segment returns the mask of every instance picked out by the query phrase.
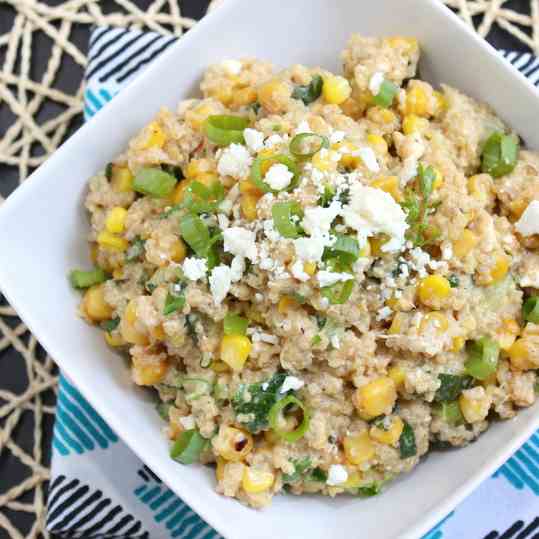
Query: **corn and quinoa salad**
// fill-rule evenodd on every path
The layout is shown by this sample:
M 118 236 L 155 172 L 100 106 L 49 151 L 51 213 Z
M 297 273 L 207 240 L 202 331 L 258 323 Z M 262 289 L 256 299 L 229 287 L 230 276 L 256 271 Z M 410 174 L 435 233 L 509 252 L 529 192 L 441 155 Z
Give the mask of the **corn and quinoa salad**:
M 175 112 L 164 109 L 132 139 L 124 153 L 90 180 L 85 204 L 91 218 L 90 249 L 95 270 L 71 272 L 72 284 L 84 292 L 79 314 L 103 330 L 106 343 L 128 354 L 135 384 L 155 388 L 171 445 L 171 457 L 186 465 L 196 462 L 214 465 L 218 491 L 254 507 L 264 507 L 277 492 L 376 495 L 389 480 L 412 469 L 431 447 L 464 445 L 474 440 L 496 418 L 506 419 L 534 403 L 539 357 L 539 154 L 519 149 L 519 139 L 488 107 L 445 85 L 438 89 L 415 77 L 420 51 L 415 38 L 369 38 L 353 35 L 342 54 L 343 76 L 298 64 L 279 72 L 271 64 L 254 59 L 228 60 L 209 67 L 200 83 L 202 97 L 181 102 Z

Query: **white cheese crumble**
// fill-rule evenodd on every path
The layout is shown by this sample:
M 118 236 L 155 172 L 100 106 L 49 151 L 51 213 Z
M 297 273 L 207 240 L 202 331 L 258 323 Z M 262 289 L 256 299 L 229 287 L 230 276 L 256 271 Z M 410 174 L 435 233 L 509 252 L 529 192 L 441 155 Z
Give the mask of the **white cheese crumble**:
M 348 478 L 348 473 L 345 467 L 339 464 L 332 464 L 329 468 L 328 472 L 328 476 L 326 484 L 332 486 L 336 486 L 346 482 Z
M 342 204 L 338 201 L 333 201 L 328 208 L 318 207 L 320 206 L 315 207 L 305 208 L 302 226 L 307 233 L 311 235 L 317 232 L 329 232 L 332 223 L 340 213 L 342 209 Z
M 279 339 L 277 336 L 262 332 L 260 333 L 259 334 L 259 340 L 268 344 L 272 344 L 275 345 L 279 343 Z
M 294 131 L 294 135 L 296 135 L 304 133 L 309 133 L 313 132 L 309 124 L 306 120 L 302 120 L 298 125 Z
M 238 256 L 245 257 L 254 262 L 257 257 L 256 236 L 254 232 L 241 227 L 231 227 L 224 230 L 223 234 L 224 246 L 224 250 Z
M 294 376 L 286 376 L 286 377 L 279 391 L 279 393 L 283 394 L 291 390 L 297 390 L 301 389 L 304 385 L 304 381 Z
M 344 282 L 354 278 L 353 274 L 347 273 L 331 272 L 322 270 L 317 272 L 317 278 L 321 287 L 330 286 L 338 282 Z
M 208 271 L 206 259 L 191 257 L 184 260 L 182 267 L 185 276 L 190 280 L 195 281 L 204 277 Z
M 311 237 L 299 238 L 294 240 L 293 239 L 296 253 L 299 259 L 310 262 L 319 262 L 322 258 L 325 246 L 329 246 L 333 243 L 328 233 L 323 233 L 315 232 Z
M 223 230 L 229 227 L 229 220 L 227 216 L 221 213 L 220 212 L 217 216 L 218 224 L 219 224 L 219 228 Z
M 384 74 L 381 72 L 375 72 L 371 77 L 369 83 L 369 89 L 372 94 L 376 96 L 380 91 L 381 86 L 384 81 Z
M 515 224 L 515 228 L 521 235 L 526 236 L 530 236 L 539 233 L 539 201 L 533 199 L 529 204 L 518 221 Z
M 209 279 L 210 288 L 215 304 L 218 305 L 223 301 L 230 289 L 231 285 L 231 268 L 225 265 L 219 265 L 213 269 Z
M 241 179 L 248 175 L 250 171 L 250 167 L 252 162 L 252 158 L 248 150 L 243 145 L 233 143 L 223 150 L 220 155 L 217 169 L 220 175 L 227 176 L 231 176 L 237 179 Z
M 336 130 L 330 134 L 329 139 L 331 144 L 337 144 L 343 141 L 346 135 L 346 133 L 342 131 Z
M 236 60 L 232 59 L 228 59 L 221 62 L 221 67 L 230 75 L 238 75 L 241 71 L 243 66 L 241 61 Z
M 280 190 L 284 189 L 289 186 L 291 181 L 293 177 L 293 173 L 290 171 L 286 165 L 279 163 L 271 166 L 264 177 L 264 181 L 274 190 Z
M 235 283 L 236 282 L 240 281 L 245 271 L 246 266 L 244 257 L 236 255 L 232 260 L 230 267 L 231 271 L 231 282 Z
M 377 321 L 381 321 L 385 320 L 390 317 L 392 313 L 392 309 L 386 306 L 380 309 L 379 308 L 376 318 Z
M 179 417 L 179 421 L 186 430 L 190 430 L 195 428 L 196 426 L 195 420 L 193 416 L 189 415 L 190 416 Z
M 343 209 L 342 214 L 346 224 L 357 231 L 362 245 L 365 238 L 380 233 L 390 235 L 390 240 L 381 246 L 383 252 L 393 252 L 401 250 L 405 243 L 405 233 L 408 227 L 406 220 L 406 215 L 399 204 L 388 193 L 376 188 L 365 186 L 359 183 L 355 183 L 350 188 L 350 203 Z
M 451 243 L 447 242 L 444 242 L 441 249 L 442 253 L 442 259 L 447 261 L 452 259 L 453 257 L 453 251 Z
M 264 134 L 258 130 L 250 128 L 246 128 L 243 132 L 245 142 L 249 150 L 254 153 L 262 149 L 264 145 Z
M 380 171 L 380 167 L 377 161 L 375 152 L 372 148 L 368 147 L 362 147 L 357 150 L 357 153 L 367 168 L 371 171 L 376 173 Z
M 419 247 L 416 247 L 410 251 L 411 263 L 412 261 L 411 267 L 418 273 L 419 277 L 424 278 L 427 274 L 426 268 L 431 260 L 430 255 Z
M 271 148 L 276 145 L 283 143 L 285 139 L 281 136 L 277 134 L 274 134 L 269 137 L 265 140 L 264 146 L 267 148 Z
M 300 281 L 304 282 L 309 281 L 310 277 L 304 270 L 304 265 L 302 261 L 301 260 L 297 260 L 292 264 L 291 268 L 291 272 L 293 276 L 293 277 Z

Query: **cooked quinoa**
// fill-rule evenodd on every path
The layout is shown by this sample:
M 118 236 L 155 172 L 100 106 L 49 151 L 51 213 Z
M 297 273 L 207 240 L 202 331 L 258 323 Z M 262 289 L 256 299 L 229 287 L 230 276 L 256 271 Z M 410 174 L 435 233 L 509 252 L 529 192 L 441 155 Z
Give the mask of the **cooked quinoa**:
M 85 205 L 92 223 L 88 237 L 94 271 L 72 271 L 72 283 L 85 291 L 79 314 L 102 329 L 107 343 L 128 355 L 135 384 L 154 388 L 171 443 L 171 456 L 183 464 L 198 462 L 215 466 L 217 491 L 260 509 L 278 492 L 373 495 L 398 474 L 410 471 L 432 447 L 468 445 L 496 419 L 507 419 L 534 403 L 539 363 L 539 241 L 539 154 L 519 149 L 518 137 L 485 105 L 444 84 L 438 90 L 415 77 L 421 49 L 413 37 L 369 38 L 353 35 L 342 53 L 343 76 L 297 64 L 283 71 L 256 59 L 227 60 L 209 67 L 200 83 L 201 97 L 182 101 L 176 111 L 164 109 L 131 140 L 125 152 L 90 180 Z

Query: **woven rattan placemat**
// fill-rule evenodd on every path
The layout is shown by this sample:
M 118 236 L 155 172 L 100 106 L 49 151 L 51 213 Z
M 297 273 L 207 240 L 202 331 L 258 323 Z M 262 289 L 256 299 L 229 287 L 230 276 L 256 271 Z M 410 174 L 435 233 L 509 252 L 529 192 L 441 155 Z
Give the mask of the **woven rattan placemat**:
M 82 74 L 86 63 L 85 50 L 88 32 L 92 25 L 107 25 L 150 29 L 165 34 L 180 35 L 197 23 L 194 19 L 182 16 L 182 0 L 69 0 L 64 2 L 28 0 L 0 0 L 0 180 L 0 205 L 8 193 L 42 163 L 81 122 L 82 104 Z M 49 434 L 53 416 L 57 378 L 53 361 L 43 351 L 12 308 L 8 306 L 0 294 L 0 478 L 6 478 L 8 466 L 16 480 L 0 480 L 0 537 L 24 538 L 49 537 L 44 529 L 46 485 L 48 477 Z M 443 0 L 482 36 L 489 39 L 495 34 L 496 45 L 507 42 L 539 53 L 539 0 Z M 71 65 L 69 84 L 65 85 L 65 65 Z M 17 368 L 25 372 L 23 376 L 11 376 Z M 204 0 L 198 0 L 204 7 L 209 3 Z M 211 7 L 215 7 L 221 0 L 214 0 Z

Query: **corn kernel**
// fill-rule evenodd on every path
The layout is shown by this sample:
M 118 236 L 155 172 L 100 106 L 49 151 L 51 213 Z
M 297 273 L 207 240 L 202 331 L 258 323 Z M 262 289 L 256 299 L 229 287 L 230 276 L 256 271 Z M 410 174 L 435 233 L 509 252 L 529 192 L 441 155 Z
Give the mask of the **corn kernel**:
M 325 75 L 322 89 L 323 97 L 327 103 L 339 105 L 347 100 L 351 94 L 351 87 L 349 81 L 343 77 L 334 75 Z
M 278 305 L 278 309 L 279 313 L 284 314 L 285 314 L 290 310 L 295 308 L 299 305 L 298 304 L 297 300 L 290 296 L 284 296 L 280 298 Z
M 401 367 L 397 366 L 393 366 L 388 369 L 388 375 L 393 381 L 397 389 L 403 387 L 405 380 L 405 371 Z
M 213 88 L 209 91 L 209 95 L 218 101 L 220 101 L 223 105 L 228 106 L 233 100 L 233 89 L 231 85 L 226 85 L 222 84 L 217 87 Z
M 389 413 L 393 407 L 397 397 L 395 383 L 390 377 L 380 377 L 357 389 L 355 396 L 355 404 L 361 418 L 368 420 L 383 414 Z
M 509 207 L 512 215 L 515 220 L 519 219 L 529 204 L 529 199 L 519 198 L 510 203 Z
M 256 470 L 248 466 L 246 466 L 243 473 L 242 482 L 242 486 L 245 491 L 249 493 L 259 493 L 268 490 L 273 485 L 274 479 L 274 473 L 260 470 Z
M 194 129 L 198 131 L 202 129 L 204 123 L 210 115 L 218 114 L 222 110 L 213 104 L 207 103 L 202 103 L 193 109 L 186 112 L 185 117 L 186 122 Z
M 304 272 L 311 276 L 312 276 L 316 273 L 317 269 L 317 264 L 314 262 L 305 262 L 303 265 Z
M 358 434 L 346 436 L 343 440 L 344 453 L 347 461 L 352 464 L 359 465 L 371 459 L 375 456 L 375 448 L 370 438 L 367 429 Z
M 367 118 L 377 124 L 382 125 L 386 125 L 394 123 L 397 121 L 397 116 L 392 110 L 376 106 L 368 109 L 367 112 Z
M 105 331 L 104 334 L 104 338 L 107 344 L 112 347 L 119 347 L 125 345 L 126 343 L 120 334 L 114 333 L 110 333 Z
M 226 460 L 221 457 L 217 457 L 216 474 L 216 478 L 218 482 L 221 482 L 224 478 L 224 468 L 226 464 Z
M 468 254 L 472 251 L 479 241 L 479 237 L 469 229 L 465 229 L 462 233 L 459 239 L 455 240 L 453 243 L 453 252 L 456 257 L 460 259 L 464 258 Z
M 146 149 L 158 147 L 162 147 L 166 140 L 165 134 L 163 132 L 159 124 L 155 121 L 150 123 L 147 127 L 148 134 L 147 135 L 147 139 L 141 149 Z
M 185 177 L 189 179 L 194 179 L 203 174 L 204 173 L 208 173 L 214 171 L 214 167 L 212 163 L 209 159 L 203 158 L 198 159 L 191 159 L 185 169 Z
M 448 329 L 449 325 L 448 319 L 444 314 L 437 312 L 428 312 L 422 319 L 419 327 L 420 333 L 424 333 L 428 331 L 431 327 L 436 329 L 436 332 L 441 335 Z
M 340 104 L 341 109 L 345 115 L 357 120 L 361 117 L 367 105 L 368 104 L 360 99 L 362 98 L 357 99 L 357 100 L 351 97 L 347 99 L 347 100 Z
M 539 368 L 539 344 L 536 338 L 532 337 L 521 337 L 516 340 L 507 351 L 512 367 L 518 370 L 522 370 L 524 371 Z
M 122 252 L 126 250 L 130 246 L 127 240 L 118 236 L 113 235 L 108 230 L 104 230 L 99 233 L 97 239 L 97 243 L 103 248 L 114 251 Z
M 242 460 L 250 453 L 253 448 L 253 439 L 252 435 L 238 428 L 228 426 L 224 426 L 220 428 L 218 435 L 214 439 L 213 446 L 217 454 L 228 461 L 237 462 Z
M 252 347 L 251 341 L 246 336 L 240 335 L 225 335 L 221 341 L 220 352 L 221 360 L 230 366 L 235 371 L 240 371 L 243 367 L 248 357 Z
M 104 288 L 102 283 L 91 287 L 85 292 L 81 306 L 82 310 L 90 320 L 95 322 L 107 320 L 111 318 L 113 313 L 113 309 L 106 301 L 104 295 Z
M 490 191 L 490 185 L 489 181 L 488 176 L 482 174 L 480 175 L 475 175 L 468 178 L 467 185 L 469 193 L 476 199 L 486 201 Z
M 425 118 L 423 118 L 415 114 L 409 114 L 404 117 L 402 124 L 403 133 L 406 135 L 410 135 L 414 133 L 423 133 L 429 126 L 429 121 Z
M 291 94 L 291 89 L 285 81 L 278 79 L 272 79 L 258 87 L 257 91 L 258 101 L 261 105 L 263 107 L 271 113 L 283 112 L 286 104 Z
M 150 328 L 150 333 L 153 339 L 155 340 L 164 341 L 167 337 L 163 327 L 160 323 L 159 325 Z
M 323 148 L 312 156 L 312 165 L 319 170 L 324 172 L 336 170 L 338 164 L 341 159 L 340 154 L 335 151 Z
M 122 207 L 115 207 L 110 210 L 108 214 L 105 222 L 105 226 L 108 232 L 114 234 L 123 233 L 125 226 L 125 222 L 127 214 L 127 210 Z
M 452 342 L 451 351 L 455 353 L 456 353 L 460 352 L 463 348 L 466 342 L 465 338 L 461 336 L 458 336 L 453 338 Z
M 396 313 L 388 330 L 388 334 L 394 335 L 399 334 L 401 333 L 402 329 L 402 324 L 404 317 L 405 316 L 401 313 Z
M 151 361 L 141 361 L 135 355 L 133 358 L 132 374 L 134 382 L 138 385 L 145 386 L 149 386 L 157 384 L 165 377 L 169 366 L 167 360 Z
M 382 156 L 387 154 L 388 150 L 388 145 L 385 139 L 381 136 L 373 134 L 369 134 L 367 137 L 368 144 L 372 147 L 376 154 Z
M 186 257 L 187 251 L 185 244 L 180 238 L 176 238 L 170 249 L 170 257 L 173 262 L 179 263 L 183 261 Z
M 373 237 L 369 239 L 371 254 L 375 257 L 382 256 L 383 252 L 381 248 L 388 240 L 387 236 L 382 235 L 380 236 Z
M 372 187 L 380 189 L 390 194 L 396 202 L 401 202 L 403 199 L 403 194 L 400 187 L 400 182 L 398 176 L 382 176 L 371 183 Z
M 464 417 L 468 423 L 473 423 L 483 421 L 486 417 L 490 408 L 491 400 L 486 394 L 484 396 L 477 398 L 471 398 L 469 395 L 469 390 L 465 390 L 459 398 L 459 406 Z M 480 387 L 478 387 L 471 391 L 476 391 Z
M 113 165 L 112 169 L 111 186 L 114 191 L 120 193 L 131 192 L 132 190 L 133 181 L 134 177 L 129 168 L 125 166 L 121 166 Z
M 385 39 L 385 42 L 389 44 L 392 48 L 401 48 L 410 53 L 412 53 L 418 50 L 419 46 L 417 39 L 412 37 L 393 36 Z
M 376 426 L 372 426 L 369 433 L 371 438 L 381 443 L 388 445 L 395 445 L 398 441 L 402 433 L 404 426 L 404 424 L 401 418 L 396 416 L 391 419 L 391 423 L 390 427 L 386 430 L 382 428 Z
M 429 115 L 428 100 L 425 89 L 418 85 L 414 85 L 406 91 L 405 109 L 404 111 L 406 115 L 413 114 L 425 117 Z
M 251 87 L 246 87 L 235 90 L 234 89 L 231 106 L 237 108 L 250 105 L 255 102 L 257 98 L 257 94 L 255 89 Z
M 174 190 L 170 196 L 170 202 L 173 204 L 180 204 L 183 200 L 186 194 L 186 189 L 191 185 L 192 180 L 183 180 L 178 183 L 174 189 Z
M 339 162 L 344 167 L 350 169 L 354 169 L 358 167 L 362 162 L 359 156 L 353 154 L 358 151 L 358 147 L 353 144 L 349 142 L 341 142 L 332 146 L 332 150 L 338 150 L 342 156 Z
M 122 267 L 118 268 L 115 268 L 112 273 L 113 277 L 113 278 L 118 280 L 123 278 L 124 276 L 124 268 Z
M 501 326 L 496 334 L 496 339 L 501 349 L 506 351 L 512 346 L 520 332 L 520 327 L 516 320 L 512 319 L 503 319 Z
M 419 300 L 425 305 L 435 308 L 439 308 L 439 303 L 449 296 L 451 288 L 447 279 L 440 275 L 429 275 L 421 280 L 418 289 Z
M 439 116 L 445 112 L 448 108 L 448 103 L 446 98 L 443 93 L 442 93 L 438 91 L 434 91 L 434 93 L 436 100 L 436 109 L 435 116 Z
M 245 194 L 250 194 L 259 197 L 263 196 L 264 193 L 252 182 L 249 180 L 244 180 L 239 183 L 239 187 L 240 193 Z
M 243 193 L 240 198 L 240 206 L 243 217 L 248 221 L 252 221 L 256 220 L 257 216 L 257 205 L 259 198 L 257 195 L 247 193 Z
M 148 336 L 136 329 L 135 324 L 137 319 L 136 310 L 136 304 L 135 300 L 131 300 L 128 304 L 123 314 L 120 324 L 120 332 L 124 340 L 129 343 L 144 346 L 149 343 Z
M 510 264 L 510 258 L 504 254 L 500 254 L 496 256 L 494 265 L 490 272 L 491 283 L 497 282 L 504 278 L 507 274 L 509 270 Z

